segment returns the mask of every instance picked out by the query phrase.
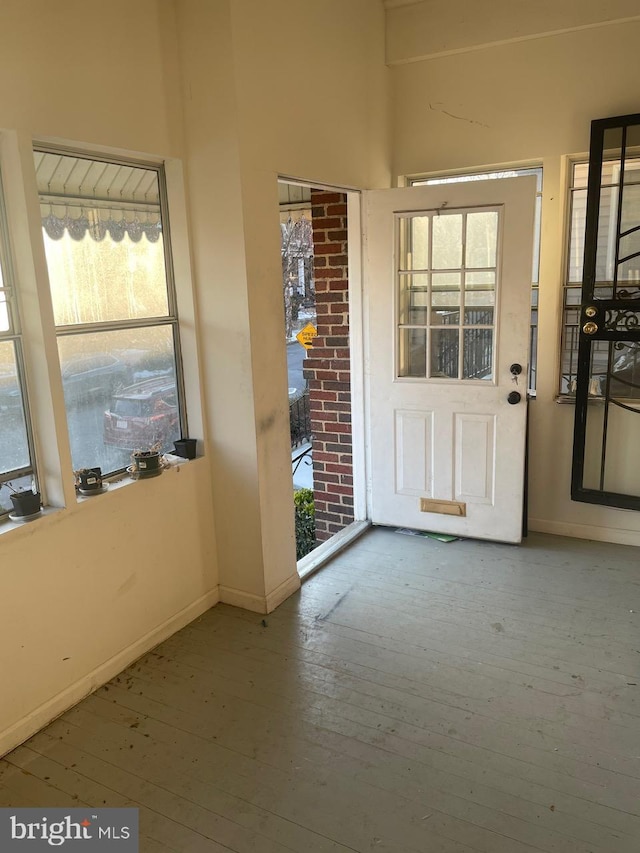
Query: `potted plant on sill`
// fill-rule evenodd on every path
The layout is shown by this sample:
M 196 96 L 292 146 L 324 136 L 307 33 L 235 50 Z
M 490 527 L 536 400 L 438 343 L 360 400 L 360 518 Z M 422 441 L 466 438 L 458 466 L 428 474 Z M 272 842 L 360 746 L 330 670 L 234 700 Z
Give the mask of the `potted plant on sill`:
M 75 483 L 76 487 L 81 494 L 86 495 L 92 495 L 102 492 L 104 488 L 101 469 L 100 467 L 95 467 L 91 468 L 82 468 L 74 471 Z
M 132 464 L 128 470 L 131 474 L 142 478 L 156 476 L 162 473 L 162 458 L 161 453 L 162 445 L 159 441 L 147 450 L 136 449 L 131 455 Z
M 13 512 L 9 516 L 15 519 L 22 519 L 34 516 L 40 513 L 41 509 L 41 495 L 39 491 L 34 491 L 33 487 L 30 489 L 16 489 L 9 481 L 3 484 L 10 492 L 10 496 L 13 507 Z

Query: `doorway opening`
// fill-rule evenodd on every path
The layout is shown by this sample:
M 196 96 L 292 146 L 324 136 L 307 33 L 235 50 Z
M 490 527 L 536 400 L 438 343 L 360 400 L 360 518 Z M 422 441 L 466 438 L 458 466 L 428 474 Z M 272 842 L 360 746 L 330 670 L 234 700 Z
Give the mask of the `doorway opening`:
M 299 560 L 354 522 L 354 499 L 349 284 L 347 197 L 345 193 L 280 181 L 279 186 L 283 294 L 288 373 L 292 468 L 297 554 Z

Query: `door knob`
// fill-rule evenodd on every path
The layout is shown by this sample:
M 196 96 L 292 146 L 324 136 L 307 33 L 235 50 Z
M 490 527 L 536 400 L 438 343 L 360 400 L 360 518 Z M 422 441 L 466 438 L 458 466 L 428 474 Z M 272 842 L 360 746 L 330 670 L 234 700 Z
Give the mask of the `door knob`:
M 520 402 L 522 398 L 520 393 L 516 391 L 511 391 L 507 398 L 507 402 L 512 405 L 514 405 Z

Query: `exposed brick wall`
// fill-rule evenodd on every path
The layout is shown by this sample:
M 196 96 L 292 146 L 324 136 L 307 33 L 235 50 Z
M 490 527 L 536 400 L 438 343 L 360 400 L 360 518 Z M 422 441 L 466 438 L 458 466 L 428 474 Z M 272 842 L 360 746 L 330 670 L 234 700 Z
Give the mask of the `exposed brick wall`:
M 317 319 L 318 335 L 305 361 L 305 374 L 309 381 L 311 420 L 313 435 L 313 471 L 317 542 L 325 541 L 353 521 L 353 483 L 351 417 L 351 384 L 349 350 L 348 262 L 347 251 L 347 212 L 346 195 L 313 190 L 311 196 Z

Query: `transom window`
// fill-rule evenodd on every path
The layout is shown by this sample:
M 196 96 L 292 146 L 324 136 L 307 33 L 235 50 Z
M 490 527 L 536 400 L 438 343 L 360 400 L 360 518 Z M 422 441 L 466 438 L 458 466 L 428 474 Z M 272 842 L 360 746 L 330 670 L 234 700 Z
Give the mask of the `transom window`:
M 163 171 L 161 167 L 91 158 L 64 152 L 38 150 L 34 153 L 41 208 L 43 233 L 51 289 L 73 465 L 75 469 L 100 466 L 104 475 L 127 468 L 132 451 L 157 445 L 168 451 L 185 427 L 179 353 L 178 322 L 169 247 Z
M 476 209 L 472 211 L 438 211 L 397 216 L 398 376 L 437 379 L 491 380 L 493 376 L 495 311 L 496 307 L 499 213 L 497 209 Z

